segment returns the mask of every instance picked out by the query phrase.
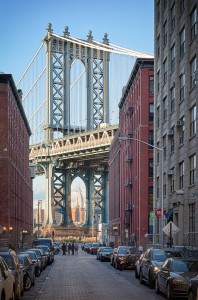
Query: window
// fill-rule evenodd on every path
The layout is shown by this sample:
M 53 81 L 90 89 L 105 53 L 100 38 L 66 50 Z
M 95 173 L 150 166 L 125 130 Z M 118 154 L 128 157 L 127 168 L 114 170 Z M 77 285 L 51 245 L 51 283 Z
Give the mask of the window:
M 196 132 L 196 106 L 193 106 L 190 110 L 190 137 L 194 136 Z
M 191 89 L 195 87 L 196 85 L 196 57 L 194 57 L 190 64 L 190 85 Z
M 154 132 L 155 131 L 151 130 L 149 132 L 149 143 L 150 145 L 154 145 Z M 150 146 L 150 148 L 154 148 L 152 147 Z
M 149 76 L 149 92 L 150 94 L 154 94 L 154 76 Z
M 164 172 L 163 181 L 164 181 L 163 184 L 163 195 L 166 196 L 166 177 Z
M 157 129 L 159 129 L 160 125 L 160 107 L 157 107 Z
M 194 39 L 197 33 L 197 8 L 195 7 L 192 12 L 190 16 L 191 24 L 191 41 Z
M 175 69 L 175 44 L 174 44 L 171 49 L 171 71 L 174 71 Z
M 175 14 L 175 3 L 174 3 L 171 9 L 171 30 L 173 31 L 175 28 L 176 15 Z
M 157 73 L 157 91 L 159 94 L 160 90 L 160 69 Z
M 164 48 L 167 44 L 167 27 L 168 29 L 167 24 L 167 20 L 166 20 L 163 26 L 164 40 Z
M 180 13 L 182 14 L 184 12 L 185 6 L 185 0 L 180 0 Z
M 157 152 L 157 164 L 159 164 L 160 157 L 159 153 L 159 149 Z M 157 142 L 157 148 L 159 148 L 159 142 Z
M 184 139 L 185 125 L 185 120 L 184 116 L 179 120 L 181 124 L 182 125 L 178 127 L 180 128 L 179 131 L 180 129 L 179 134 L 179 144 L 182 145 L 184 144 Z
M 152 186 L 148 188 L 149 197 L 148 198 L 148 202 L 149 206 L 152 206 L 153 204 L 153 187 Z
M 175 87 L 174 85 L 171 89 L 171 111 L 172 113 L 175 109 Z
M 167 119 L 167 96 L 165 96 L 165 98 L 163 100 L 163 121 L 165 122 Z
M 174 168 L 172 168 L 171 171 L 172 171 L 172 175 L 170 179 L 171 181 L 170 185 L 171 193 L 175 192 L 174 191 L 174 187 L 175 189 L 174 184 L 175 186 L 174 177 Z
M 195 232 L 195 203 L 191 204 L 189 206 L 189 232 Z
M 153 177 L 153 158 L 149 158 L 149 177 Z
M 194 184 L 195 183 L 196 169 L 196 156 L 195 154 L 191 156 L 190 159 L 190 185 Z
M 157 194 L 156 192 L 157 196 L 156 194 L 157 198 L 159 198 L 159 177 L 157 177 L 157 185 L 156 190 Z
M 164 155 L 164 159 L 166 159 L 166 155 L 167 155 L 166 151 L 167 147 L 166 142 L 166 135 L 164 135 L 163 138 L 163 149 Z
M 185 53 L 185 28 L 184 26 L 180 33 L 180 57 L 182 57 Z
M 163 0 L 163 4 L 164 10 L 166 9 L 167 5 L 167 0 Z
M 181 162 L 179 165 L 179 187 L 181 190 L 184 186 L 184 162 Z
M 180 76 L 180 101 L 181 103 L 184 99 L 185 95 L 185 73 L 183 72 Z
M 149 121 L 153 121 L 154 119 L 154 103 L 150 103 L 149 106 Z
M 157 38 L 157 56 L 159 59 L 160 53 L 160 34 Z
M 157 2 L 157 20 L 159 23 L 160 19 L 160 0 Z
M 167 58 L 166 58 L 163 63 L 164 75 L 164 84 L 166 84 L 167 80 Z
M 175 137 L 174 139 L 174 127 L 171 128 L 170 143 L 170 149 L 171 153 L 174 152 L 174 146 L 175 142 L 174 144 Z

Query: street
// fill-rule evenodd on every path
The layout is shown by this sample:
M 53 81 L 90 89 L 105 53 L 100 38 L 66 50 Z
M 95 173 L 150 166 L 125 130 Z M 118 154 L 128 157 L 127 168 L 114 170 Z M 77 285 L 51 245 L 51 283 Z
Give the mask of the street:
M 85 252 L 80 250 L 78 255 L 66 255 L 64 256 L 60 254 L 55 256 L 55 263 L 49 266 L 42 272 L 41 276 L 36 278 L 36 284 L 30 290 L 25 292 L 22 298 L 24 300 L 35 299 L 37 300 L 56 299 L 95 300 L 119 300 L 121 299 L 126 300 L 133 299 L 144 300 L 149 298 L 149 300 L 156 299 L 165 299 L 165 297 L 161 295 L 156 295 L 155 291 L 144 285 L 140 285 L 139 280 L 136 279 L 134 270 L 128 270 L 120 271 L 113 268 L 109 262 L 102 262 L 97 260 L 95 255 L 90 255 Z

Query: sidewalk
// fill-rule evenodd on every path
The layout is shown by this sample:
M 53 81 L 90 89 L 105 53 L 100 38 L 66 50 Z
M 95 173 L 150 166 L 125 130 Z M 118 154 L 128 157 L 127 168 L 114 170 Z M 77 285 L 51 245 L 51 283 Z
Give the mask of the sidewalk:
M 89 255 L 80 250 L 78 255 L 66 255 L 64 256 L 60 254 L 55 257 L 55 262 L 47 278 L 36 299 L 39 300 L 55 300 L 63 299 L 72 300 L 121 300 L 119 299 L 128 300 L 134 299 L 143 300 L 148 299 L 148 294 L 146 294 L 144 290 L 132 284 L 108 268 L 102 263 L 96 260 L 96 256 Z M 157 299 L 157 295 L 149 295 L 149 300 Z

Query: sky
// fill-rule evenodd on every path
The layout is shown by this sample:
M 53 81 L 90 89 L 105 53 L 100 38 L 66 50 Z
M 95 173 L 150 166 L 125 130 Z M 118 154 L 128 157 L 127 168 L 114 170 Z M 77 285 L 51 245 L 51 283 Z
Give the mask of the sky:
M 69 27 L 70 35 L 77 38 L 87 39 L 88 30 L 92 30 L 93 38 L 98 41 L 102 41 L 104 33 L 107 33 L 110 42 L 117 45 L 142 52 L 152 54 L 154 53 L 154 0 L 102 0 L 98 1 L 84 0 L 58 0 L 54 1 L 50 0 L 9 0 L 7 1 L 1 1 L 0 34 L 0 72 L 13 75 L 15 83 L 17 83 L 39 47 L 46 33 L 48 23 L 52 24 L 53 32 L 62 35 L 65 26 Z M 40 199 L 44 199 L 44 184 L 41 184 L 41 177 L 34 180 L 34 200 Z

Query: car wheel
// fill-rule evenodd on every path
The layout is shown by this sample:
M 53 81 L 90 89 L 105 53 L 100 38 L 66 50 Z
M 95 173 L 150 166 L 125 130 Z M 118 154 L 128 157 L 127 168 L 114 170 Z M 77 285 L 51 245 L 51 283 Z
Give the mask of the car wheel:
M 2 290 L 1 300 L 6 300 L 5 295 L 5 294 Z
M 35 284 L 35 272 L 33 275 L 32 283 L 31 283 L 33 287 Z
M 194 299 L 192 291 L 190 291 L 188 295 L 188 300 L 194 300 Z
M 151 288 L 151 290 L 154 286 L 154 282 L 152 278 L 151 273 L 149 273 L 149 288 Z
M 143 277 L 142 270 L 140 270 L 139 277 L 140 284 L 143 284 Z
M 156 294 L 160 294 L 159 283 L 157 278 L 156 277 L 155 286 L 155 290 Z
M 25 279 L 24 277 L 24 290 L 26 290 L 26 291 L 30 289 L 32 284 L 31 281 L 30 277 L 28 276 L 27 275 Z
M 172 293 L 170 284 L 168 282 L 167 287 L 167 294 L 166 295 L 168 300 L 171 300 L 172 298 Z

